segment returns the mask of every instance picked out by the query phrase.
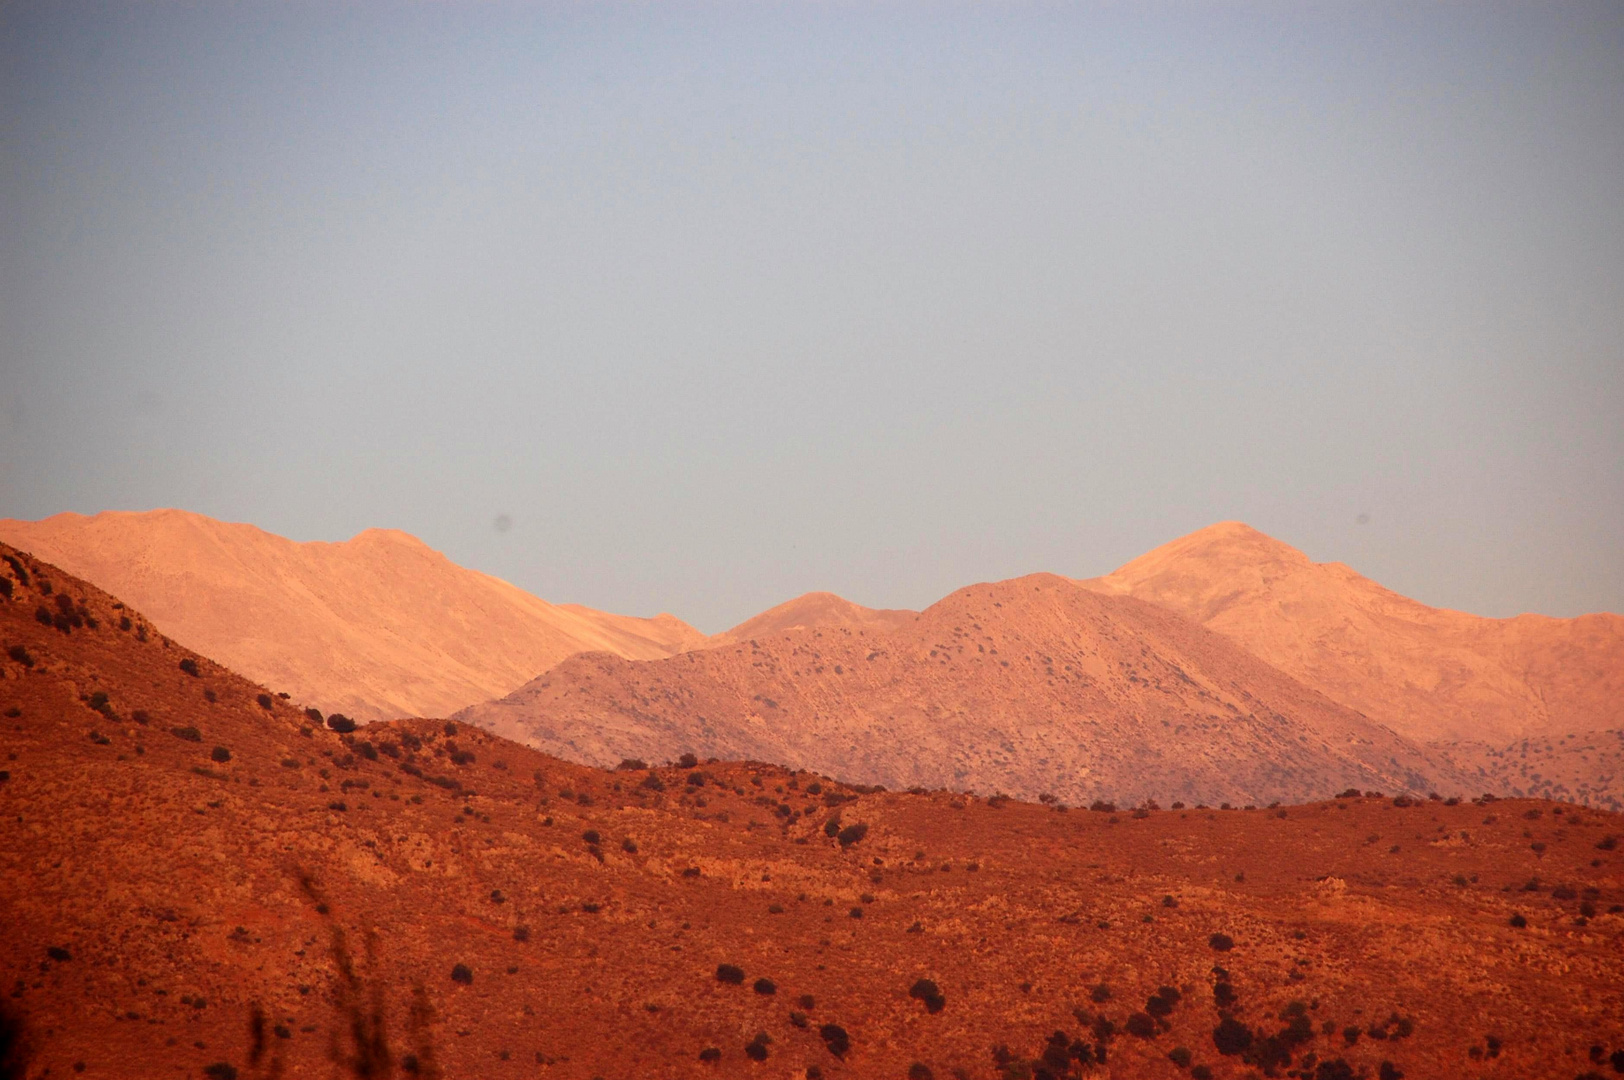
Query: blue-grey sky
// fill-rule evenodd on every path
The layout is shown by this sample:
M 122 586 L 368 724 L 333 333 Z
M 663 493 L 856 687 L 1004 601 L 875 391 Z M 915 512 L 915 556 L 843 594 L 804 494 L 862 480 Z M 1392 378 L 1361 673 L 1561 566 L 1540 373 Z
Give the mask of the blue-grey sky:
M 869 605 L 921 607 L 962 584 L 1040 570 L 1087 577 L 1214 520 L 1239 519 L 1427 602 L 1492 615 L 1624 610 L 1624 8 L 1618 4 L 1124 3 L 329 4 L 279 3 L 0 4 L 0 517 L 175 505 L 302 539 L 342 539 L 367 526 L 392 526 L 545 597 L 640 614 L 666 609 L 712 632 L 796 593 L 826 587 Z

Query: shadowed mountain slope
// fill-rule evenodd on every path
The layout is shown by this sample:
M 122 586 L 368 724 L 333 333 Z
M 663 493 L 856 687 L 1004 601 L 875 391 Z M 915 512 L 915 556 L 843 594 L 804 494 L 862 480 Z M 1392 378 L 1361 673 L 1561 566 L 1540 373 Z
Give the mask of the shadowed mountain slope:
M 1061 577 L 1038 575 L 962 589 L 910 619 L 886 626 L 802 628 L 641 664 L 597 653 L 572 658 L 502 699 L 466 709 L 456 717 L 568 759 L 609 766 L 623 758 L 670 759 L 682 752 L 777 761 L 863 783 L 1055 796 L 1066 802 L 1163 800 L 1261 802 L 1319 797 L 1350 787 L 1390 790 L 1464 790 L 1464 777 L 1387 730 L 1307 689 L 1226 640 L 1152 604 L 1091 592 Z
M 226 523 L 175 509 L 140 513 L 61 514 L 36 522 L 0 521 L 0 537 L 128 600 L 148 614 L 163 633 L 267 684 L 286 689 L 311 704 L 363 720 L 446 714 L 466 705 L 505 693 L 574 652 L 597 649 L 637 658 L 661 657 L 702 641 L 704 636 L 668 614 L 646 620 L 551 604 L 496 578 L 463 568 L 404 532 L 372 528 L 343 543 L 297 543 L 245 524 Z
M 1239 522 L 1226 522 L 1205 528 L 1147 553 L 1106 576 L 1083 583 L 1092 589 L 1152 601 L 1197 621 L 1320 692 L 1416 740 L 1477 741 L 1499 745 L 1516 739 L 1624 727 L 1624 616 L 1604 613 L 1564 619 L 1527 614 L 1508 619 L 1493 619 L 1430 607 L 1392 592 L 1338 563 L 1314 563 L 1300 552 Z
M 0 1057 L 18 1076 L 531 1078 L 777 1076 L 845 1078 L 1109 1075 L 1227 1080 L 1290 1068 L 1325 1076 L 1576 1076 L 1624 1051 L 1617 958 L 1624 917 L 1624 864 L 1619 816 L 1532 800 L 1478 805 L 1356 797 L 1270 811 L 1091 813 L 958 795 L 860 792 L 812 774 L 745 762 L 610 773 L 561 762 L 480 731 L 421 720 L 382 723 L 348 736 L 308 725 L 296 705 L 161 637 L 137 611 L 58 570 L 0 544 L 0 926 L 0 1032 L 22 1034 Z

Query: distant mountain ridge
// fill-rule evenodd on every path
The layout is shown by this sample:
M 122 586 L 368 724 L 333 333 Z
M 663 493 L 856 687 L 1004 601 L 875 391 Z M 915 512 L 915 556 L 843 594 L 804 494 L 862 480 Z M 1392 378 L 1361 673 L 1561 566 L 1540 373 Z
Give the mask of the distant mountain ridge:
M 564 758 L 610 766 L 625 758 L 666 761 L 683 753 L 771 761 L 864 783 L 1054 796 L 1073 805 L 1097 799 L 1256 803 L 1321 797 L 1351 786 L 1396 791 L 1467 790 L 1468 779 L 1449 763 L 1292 680 L 1221 637 L 1150 603 L 1100 594 L 1051 574 L 962 588 L 912 618 L 860 626 L 801 626 L 645 663 L 596 654 L 574 656 L 504 698 L 464 710 L 453 717 Z
M 571 654 L 592 649 L 640 659 L 664 656 L 703 641 L 705 636 L 669 614 L 639 619 L 549 603 L 499 579 L 458 566 L 408 533 L 372 528 L 343 543 L 295 542 L 247 524 L 221 522 L 187 511 L 168 509 L 137 513 L 59 514 L 37 522 L 0 520 L 0 538 L 114 593 L 147 613 L 162 633 L 258 681 L 315 706 L 369 721 L 405 716 L 443 716 L 467 705 L 506 693 Z
M 1213 630 L 1332 699 L 1420 741 L 1474 741 L 1497 745 L 1519 738 L 1624 727 L 1624 616 L 1603 613 L 1563 619 L 1534 615 L 1495 619 L 1430 607 L 1390 591 L 1339 563 L 1314 563 L 1301 552 L 1240 522 L 1223 522 L 1173 541 L 1083 585 L 1101 592 L 1134 597 L 1162 605 Z

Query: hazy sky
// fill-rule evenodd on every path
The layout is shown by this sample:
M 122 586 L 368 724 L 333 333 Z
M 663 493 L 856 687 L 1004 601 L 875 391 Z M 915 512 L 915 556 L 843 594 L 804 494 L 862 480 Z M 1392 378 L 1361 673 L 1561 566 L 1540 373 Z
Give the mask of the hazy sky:
M 712 632 L 799 592 L 825 587 L 870 605 L 919 607 L 964 584 L 1039 570 L 1092 576 L 1205 523 L 1236 518 L 1424 601 L 1492 615 L 1624 610 L 1624 5 L 1596 4 L 836 4 L 176 3 L 0 4 L 0 517 L 174 505 L 312 540 L 388 525 L 547 598 L 642 614 L 666 609 Z

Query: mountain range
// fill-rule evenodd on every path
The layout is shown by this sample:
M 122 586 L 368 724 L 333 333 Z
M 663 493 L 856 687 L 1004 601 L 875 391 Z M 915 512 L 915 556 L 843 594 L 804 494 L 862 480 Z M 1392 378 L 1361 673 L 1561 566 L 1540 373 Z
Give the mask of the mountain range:
M 809 767 L 864 784 L 991 791 L 1084 804 L 1099 800 L 1264 803 L 1359 789 L 1537 794 L 1609 806 L 1624 805 L 1624 617 L 1492 619 L 1432 608 L 1384 589 L 1341 564 L 1320 562 L 1239 522 L 1219 523 L 1165 545 L 1102 577 L 1081 580 L 1043 574 L 961 589 L 921 612 L 869 609 L 828 593 L 807 593 L 709 638 L 668 614 L 645 620 L 545 602 L 497 579 L 459 567 L 405 533 L 371 529 L 342 544 L 296 543 L 256 529 L 173 510 L 0 522 L 0 537 L 88 578 L 150 613 L 158 630 L 306 703 L 366 720 L 449 714 L 574 761 L 609 766 L 623 759 L 669 760 L 685 752 Z

